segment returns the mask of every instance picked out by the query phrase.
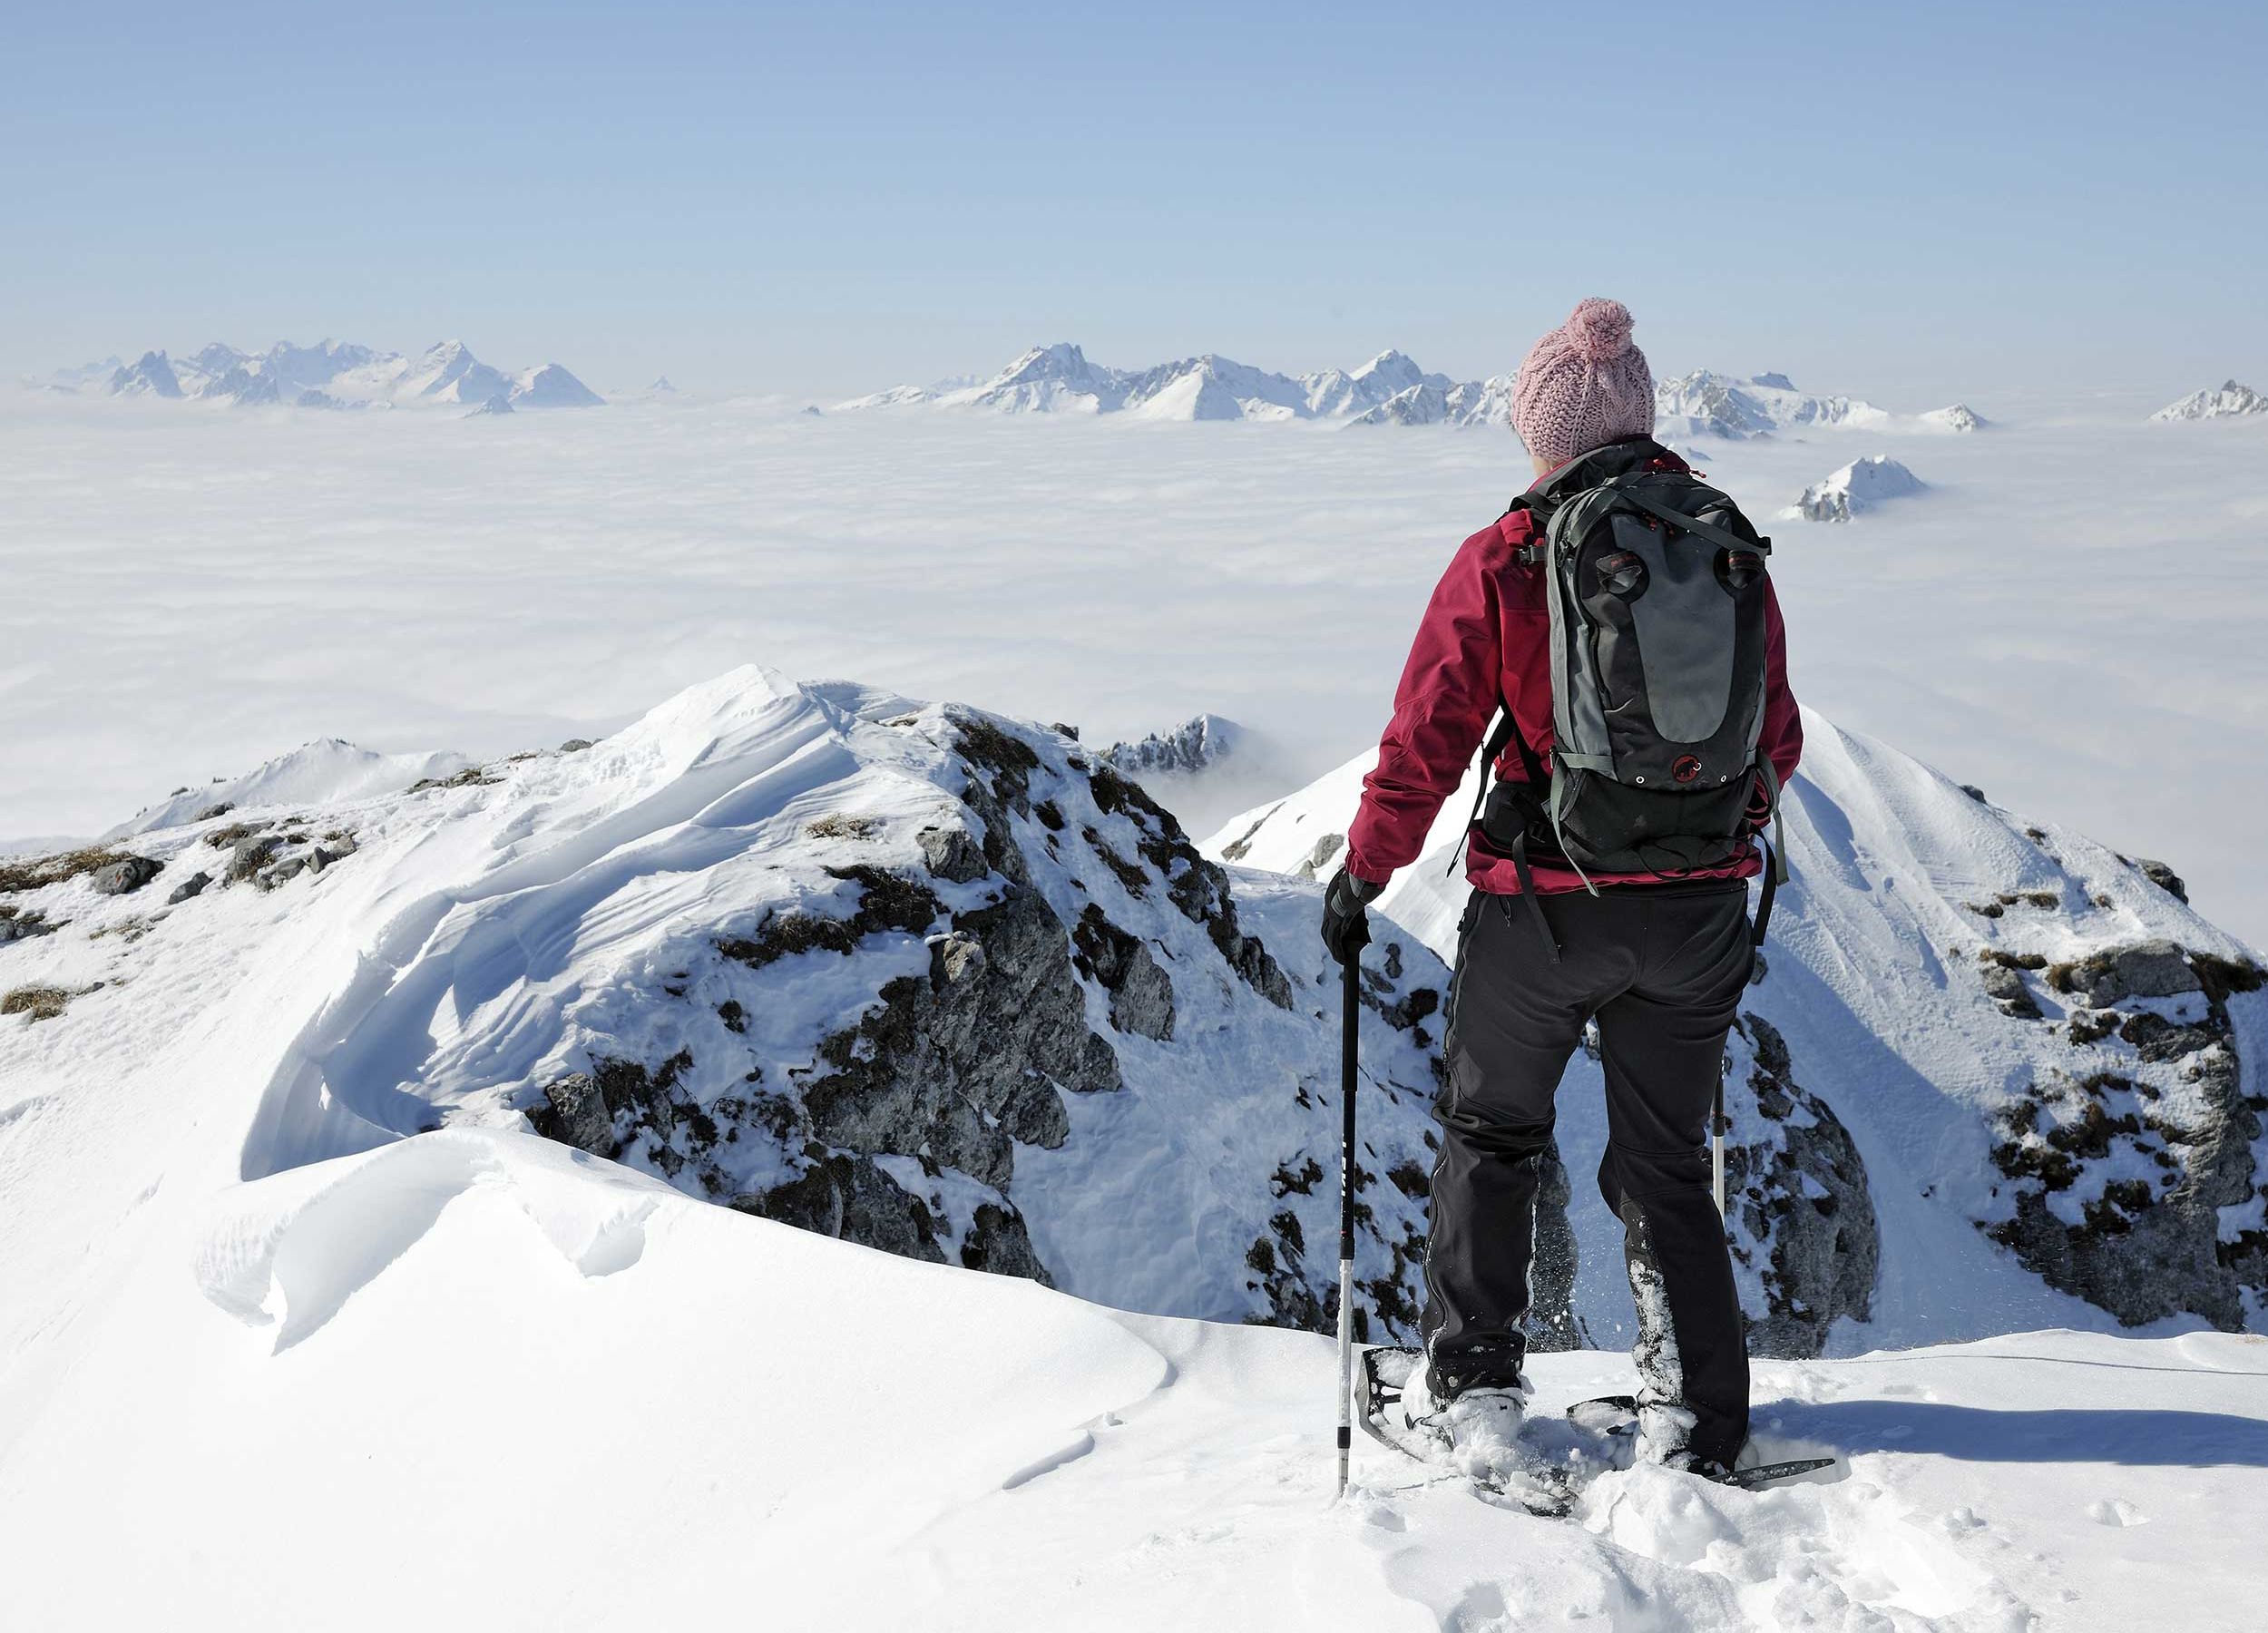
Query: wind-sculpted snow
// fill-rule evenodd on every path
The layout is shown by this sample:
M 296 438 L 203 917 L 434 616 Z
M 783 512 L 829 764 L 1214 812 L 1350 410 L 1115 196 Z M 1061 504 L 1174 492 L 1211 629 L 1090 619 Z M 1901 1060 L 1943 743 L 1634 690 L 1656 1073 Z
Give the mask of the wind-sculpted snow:
M 912 1257 L 1033 1277 L 1132 1309 L 1323 1326 L 1334 1311 L 1337 982 L 1314 937 L 1315 886 L 1230 872 L 1199 856 L 1169 812 L 1069 736 L 997 717 L 845 686 L 804 688 L 752 669 L 693 689 L 601 742 L 478 766 L 318 743 L 248 777 L 175 797 L 73 866 L 29 865 L 15 914 L 33 913 L 48 954 L 99 936 L 239 935 L 257 968 L 259 931 L 228 931 L 246 895 L 288 902 L 353 952 L 352 973 L 298 1016 L 297 1038 L 270 1066 L 241 1150 L 242 1175 L 259 1180 L 445 1128 L 524 1128 L 665 1180 L 697 1198 Z M 1364 1325 L 1384 1337 L 1413 1334 L 1443 968 L 1413 941 L 1384 937 L 1366 976 Z M 121 856 L 148 869 L 137 912 L 100 906 L 81 877 Z M 54 988 L 61 1029 L 98 1009 L 65 981 Z M 129 953 L 116 975 L 164 1002 Z
M 1769 1353 L 1813 1354 L 2050 1324 L 2102 1327 L 2203 1321 L 2231 1330 L 2268 1326 L 2268 1151 L 2258 1074 L 2268 1057 L 2268 1003 L 2256 955 L 2190 909 L 2170 871 L 2001 810 L 1907 757 L 1806 714 L 1806 758 L 1786 801 L 1793 870 L 1725 1064 L 1732 1233 L 1753 1339 Z M 1559 1139 L 1578 1181 L 1569 1215 L 1579 1248 L 1573 1315 L 1601 1343 L 1626 1320 L 1615 1225 L 1582 1179 L 1604 1146 L 1597 1063 L 1579 1055 L 1559 1094 Z M 1221 859 L 1327 878 L 1373 757 L 1363 756 L 1300 792 L 1228 822 L 1204 846 Z M 1440 953 L 1452 954 L 1464 885 L 1444 871 L 1471 803 L 1471 778 L 1447 804 L 1420 861 L 1398 875 L 1379 906 Z

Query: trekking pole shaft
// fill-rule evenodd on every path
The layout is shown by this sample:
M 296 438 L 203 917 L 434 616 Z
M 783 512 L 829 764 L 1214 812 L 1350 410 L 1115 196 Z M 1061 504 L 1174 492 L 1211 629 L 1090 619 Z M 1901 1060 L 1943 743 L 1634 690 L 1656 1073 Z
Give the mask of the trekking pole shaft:
M 1722 1080 L 1720 1076 L 1711 1113 L 1711 1129 L 1713 1194 L 1716 1207 L 1722 1218 L 1725 1209 L 1725 1197 L 1724 1148 L 1725 1120 Z
M 1359 1015 L 1359 951 L 1350 948 L 1343 964 L 1341 1221 L 1339 1247 L 1337 1495 L 1343 1497 L 1348 1484 L 1352 1420 L 1353 1316 L 1353 1274 L 1355 1189 L 1356 1090 L 1358 1064 Z

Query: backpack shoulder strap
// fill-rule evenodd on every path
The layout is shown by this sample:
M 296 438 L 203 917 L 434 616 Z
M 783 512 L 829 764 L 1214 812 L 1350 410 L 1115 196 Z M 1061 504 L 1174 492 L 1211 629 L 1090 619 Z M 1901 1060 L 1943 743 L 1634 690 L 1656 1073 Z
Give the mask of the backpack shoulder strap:
M 1523 492 L 1512 500 L 1504 513 L 1507 517 L 1518 512 L 1527 512 L 1533 519 L 1534 540 L 1512 552 L 1514 562 L 1523 567 L 1536 566 L 1544 559 L 1548 545 L 1544 535 L 1554 504 L 1542 495 Z

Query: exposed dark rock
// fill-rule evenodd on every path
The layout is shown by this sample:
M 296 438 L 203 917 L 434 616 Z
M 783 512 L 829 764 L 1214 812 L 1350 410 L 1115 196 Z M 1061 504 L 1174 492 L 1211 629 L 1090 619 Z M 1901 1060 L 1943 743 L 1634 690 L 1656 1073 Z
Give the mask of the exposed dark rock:
M 836 1155 L 822 1159 L 797 1178 L 762 1194 L 736 1197 L 729 1203 L 735 1209 L 934 1264 L 946 1262 L 928 1205 L 899 1186 L 867 1157 Z
M 1727 1145 L 1725 1154 L 1727 1211 L 1734 1217 L 1735 1257 L 1757 1269 L 1767 1303 L 1764 1313 L 1748 1312 L 1750 1349 L 1758 1355 L 1803 1357 L 1819 1354 L 1836 1316 L 1868 1319 L 1881 1256 L 1879 1229 L 1862 1161 L 1852 1136 L 1823 1099 L 1796 1081 L 1783 1034 L 1760 1016 L 1743 1012 L 1735 1024 L 1750 1047 L 1755 1062 L 1746 1085 L 1763 1119 L 1779 1125 L 1776 1139 Z
M 981 845 L 965 827 L 957 826 L 925 827 L 915 836 L 928 871 L 934 876 L 952 882 L 965 883 L 982 877 L 990 869 Z
M 308 869 L 311 856 L 308 853 L 297 853 L 283 856 L 269 865 L 260 869 L 253 876 L 253 884 L 260 891 L 271 891 Z
M 210 874 L 200 870 L 174 887 L 168 896 L 168 905 L 176 905 L 200 895 L 211 881 Z
M 990 1202 L 978 1204 L 968 1236 L 961 1249 L 961 1262 L 965 1267 L 1038 1281 L 1043 1286 L 1053 1286 L 1053 1280 L 1033 1249 L 1027 1226 L 1021 1214 Z
M 2202 991 L 2203 983 L 2185 952 L 2169 940 L 2153 939 L 2074 963 L 2052 965 L 2046 974 L 2049 985 L 2059 993 L 2076 995 L 2096 1008 L 2109 1005 L 2129 996 L 2165 997 Z
M 1983 986 L 1987 993 L 1995 1000 L 2003 1013 L 2019 1019 L 2039 1020 L 2043 1015 L 2019 969 L 1999 963 L 1988 963 L 1982 969 Z
M 232 802 L 222 801 L 200 809 L 192 818 L 192 822 L 203 822 L 216 819 L 230 812 L 236 808 Z
M 2087 1044 L 2095 1042 L 2117 1032 L 2122 1021 L 2119 1012 L 2111 1009 L 2095 1010 L 2081 1009 L 2072 1013 L 2067 1028 L 2068 1038 L 2075 1044 Z
M 283 836 L 273 834 L 256 834 L 238 840 L 234 845 L 222 878 L 225 885 L 233 885 L 254 879 L 285 845 Z
M 1171 1039 L 1174 1021 L 1174 997 L 1170 978 L 1142 941 L 1111 923 L 1098 905 L 1088 905 L 1072 934 L 1080 972 L 1099 982 L 1110 993 L 1110 1019 L 1114 1029 L 1163 1041 Z
M 2131 1326 L 2186 1312 L 2225 1330 L 2242 1330 L 2247 1289 L 2268 1289 L 2268 1257 L 2219 1239 L 2221 1211 L 2253 1196 L 2253 1147 L 2261 1131 L 2260 1110 L 2244 1096 L 2224 996 L 2259 980 L 2253 966 L 2182 952 L 2168 943 L 2151 943 L 2050 971 L 2050 979 L 2108 1002 L 2104 994 L 2160 996 L 2202 992 L 2204 1016 L 2179 1022 L 2146 1010 L 2125 1014 L 2108 1007 L 2075 1013 L 2070 1031 L 2076 1042 L 2101 1041 L 2115 1033 L 2143 1065 L 2175 1069 L 2203 1103 L 2202 1116 L 2190 1100 L 2178 1122 L 2165 1110 L 2165 1090 L 2140 1077 L 2103 1071 L 2081 1080 L 2050 1076 L 1999 1114 L 2005 1138 L 1991 1150 L 1996 1168 L 2013 1184 L 2013 1217 L 1992 1223 L 1989 1234 L 2050 1285 L 2087 1299 Z M 2058 1194 L 2078 1198 L 2077 1208 L 2050 1204 Z M 2136 1169 L 2157 1174 L 2156 1185 L 2133 1177 Z
M 2152 859 L 2136 857 L 2132 859 L 2133 865 L 2152 883 L 2184 903 L 2188 903 L 2185 883 L 2172 868 L 2163 862 Z
M 607 1110 L 595 1079 L 588 1073 L 574 1073 L 544 1088 L 545 1108 L 530 1113 L 530 1120 L 537 1133 L 602 1157 L 612 1158 L 617 1149 L 611 1112 Z
M 571 738 L 560 743 L 558 752 L 564 754 L 577 753 L 589 748 L 593 746 L 591 740 L 579 738 Z
M 936 897 L 924 886 L 899 874 L 863 865 L 826 870 L 831 876 L 860 885 L 855 909 L 846 917 L 836 918 L 797 909 L 768 914 L 750 936 L 721 939 L 716 945 L 723 956 L 758 970 L 781 958 L 812 951 L 827 951 L 847 955 L 867 934 L 890 929 L 915 934 L 926 932 L 941 911 Z
M 42 911 L 0 905 L 0 945 L 51 934 L 61 924 L 47 919 Z

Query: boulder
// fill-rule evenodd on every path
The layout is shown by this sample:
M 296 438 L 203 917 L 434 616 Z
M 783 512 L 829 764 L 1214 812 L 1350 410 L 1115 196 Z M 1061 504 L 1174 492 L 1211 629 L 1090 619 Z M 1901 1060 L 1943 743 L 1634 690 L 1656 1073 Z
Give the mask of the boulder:
M 154 859 L 130 855 L 96 870 L 91 876 L 92 887 L 100 895 L 116 896 L 133 893 L 147 884 L 161 871 L 163 865 Z

